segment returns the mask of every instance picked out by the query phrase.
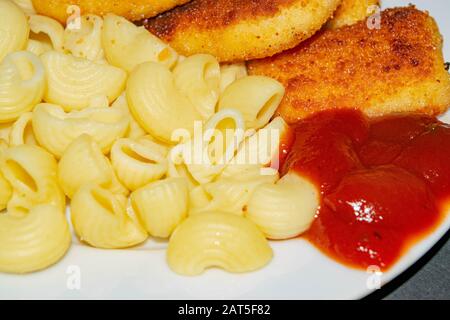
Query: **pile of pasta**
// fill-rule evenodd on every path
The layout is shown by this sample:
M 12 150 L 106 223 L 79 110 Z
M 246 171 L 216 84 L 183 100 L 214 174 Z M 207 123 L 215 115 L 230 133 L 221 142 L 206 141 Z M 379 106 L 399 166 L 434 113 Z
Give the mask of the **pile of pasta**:
M 231 272 L 246 272 L 261 268 L 271 260 L 273 255 L 268 239 L 286 239 L 294 237 L 308 229 L 318 206 L 318 189 L 301 176 L 290 173 L 280 178 L 277 169 L 270 169 L 271 161 L 278 151 L 278 144 L 260 150 L 264 130 L 275 130 L 281 134 L 288 129 L 282 118 L 272 118 L 284 94 L 284 87 L 272 78 L 247 76 L 245 65 L 220 65 L 213 56 L 201 54 L 182 58 L 173 49 L 145 30 L 118 16 L 108 15 L 103 18 L 92 15 L 81 16 L 78 27 L 65 26 L 47 17 L 34 14 L 31 7 L 21 8 L 12 1 L 0 0 L 0 272 L 25 273 L 44 269 L 62 258 L 71 245 L 70 228 L 65 214 L 67 202 L 74 231 L 82 243 L 98 248 L 109 249 L 127 248 L 143 244 L 149 237 L 168 238 L 167 262 L 175 272 L 186 275 L 196 275 L 211 267 L 219 267 Z M 195 145 L 195 123 L 200 123 L 213 134 L 200 136 L 207 142 L 200 152 L 208 161 L 190 162 Z M 232 131 L 232 137 L 220 142 L 223 152 L 216 148 L 219 134 Z M 256 163 L 244 162 L 248 157 L 265 150 Z M 176 140 L 173 132 L 189 133 Z M 251 129 L 252 134 L 237 134 Z

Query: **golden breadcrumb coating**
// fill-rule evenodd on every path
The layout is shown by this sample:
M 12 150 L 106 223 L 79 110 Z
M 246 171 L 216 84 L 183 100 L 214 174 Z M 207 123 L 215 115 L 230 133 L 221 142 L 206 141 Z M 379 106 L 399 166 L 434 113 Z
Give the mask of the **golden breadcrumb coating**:
M 353 24 L 360 21 L 373 14 L 377 12 L 373 10 L 373 6 L 379 6 L 379 0 L 342 0 L 342 2 L 338 8 L 335 12 L 332 19 L 331 19 L 326 23 L 327 28 L 334 29 L 344 26 Z
M 381 13 L 381 29 L 369 29 L 365 21 L 335 30 L 325 30 L 291 50 L 273 57 L 249 63 L 249 73 L 255 75 L 264 75 L 275 78 L 286 86 L 286 95 L 278 111 L 287 121 L 291 123 L 324 109 L 345 108 L 360 109 L 370 116 L 377 116 L 395 112 L 418 112 L 434 115 L 444 112 L 450 105 L 450 74 L 445 70 L 442 52 L 442 39 L 435 21 L 426 13 L 410 7 L 388 9 Z
M 37 13 L 51 17 L 65 24 L 70 14 L 67 13 L 67 10 L 70 5 L 76 5 L 80 7 L 82 14 L 94 14 L 102 16 L 108 13 L 113 13 L 124 17 L 133 21 L 155 16 L 160 13 L 169 10 L 178 5 L 184 4 L 191 0 L 32 0 L 35 9 Z
M 222 62 L 240 61 L 271 56 L 277 53 L 295 46 L 315 33 L 331 16 L 342 0 L 194 0 L 187 4 L 176 8 L 154 18 L 142 22 L 148 30 L 166 41 L 181 54 L 188 55 L 199 53 L 208 53 L 214 55 Z

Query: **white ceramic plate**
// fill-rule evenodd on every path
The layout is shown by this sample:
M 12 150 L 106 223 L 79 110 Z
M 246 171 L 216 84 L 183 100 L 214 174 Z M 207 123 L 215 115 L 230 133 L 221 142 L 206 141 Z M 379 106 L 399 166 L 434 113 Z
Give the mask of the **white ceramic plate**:
M 99 250 L 80 245 L 76 239 L 68 254 L 61 262 L 47 270 L 29 275 L 20 276 L 0 274 L 0 299 L 236 299 L 351 299 L 360 298 L 374 291 L 368 284 L 376 284 L 379 279 L 384 285 L 404 271 L 428 251 L 446 232 L 450 227 L 450 213 L 438 229 L 413 247 L 389 272 L 378 276 L 350 269 L 326 257 L 305 241 L 301 239 L 272 243 L 276 256 L 269 266 L 258 272 L 240 275 L 230 274 L 217 270 L 210 270 L 201 276 L 192 278 L 179 276 L 170 271 L 165 261 L 165 243 L 150 241 L 143 247 L 121 251 Z M 450 11 L 450 2 L 446 0 L 414 0 L 418 8 L 428 10 L 437 21 L 444 36 L 446 58 L 450 61 L 450 21 L 447 16 Z M 384 7 L 406 5 L 412 0 L 384 0 Z M 450 124 L 450 112 L 443 119 Z

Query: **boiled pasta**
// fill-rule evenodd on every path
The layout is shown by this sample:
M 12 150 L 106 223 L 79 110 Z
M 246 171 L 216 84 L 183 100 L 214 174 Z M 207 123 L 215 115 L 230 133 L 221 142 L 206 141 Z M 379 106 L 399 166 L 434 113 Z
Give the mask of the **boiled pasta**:
M 165 175 L 168 169 L 167 150 L 149 139 L 142 138 L 137 140 L 127 139 L 120 139 L 116 141 L 111 150 L 111 161 L 119 179 L 127 188 L 133 191 L 151 182 L 159 179 Z
M 20 7 L 23 12 L 29 15 L 34 14 L 35 14 L 35 10 L 33 5 L 32 0 L 11 0 Z
M 0 123 L 10 122 L 16 120 L 23 113 L 30 111 L 36 104 L 40 102 L 44 94 L 45 88 L 45 71 L 43 65 L 37 56 L 27 51 L 20 51 L 9 54 L 0 65 Z
M 170 238 L 167 254 L 167 260 L 172 270 L 183 275 L 198 275 L 204 272 L 207 268 L 216 267 L 232 272 L 239 273 L 257 270 L 269 263 L 272 258 L 272 251 L 265 237 L 252 222 L 240 216 L 217 212 L 208 212 L 188 217 L 175 231 Z
M 80 240 L 94 247 L 109 249 L 125 248 L 137 245 L 143 242 L 147 239 L 147 234 L 143 228 L 127 214 L 125 205 L 112 192 L 92 184 L 87 184 L 80 188 L 75 194 L 72 199 L 71 210 L 71 219 L 76 233 Z
M 45 49 L 43 50 L 48 51 L 52 50 L 62 51 L 63 47 L 64 35 L 64 28 L 60 23 L 55 20 L 45 16 L 39 15 L 32 15 L 29 17 L 29 21 L 31 32 L 30 37 L 31 41 L 36 41 L 40 43 Z
M 254 191 L 261 185 L 265 183 L 273 183 L 278 179 L 278 175 L 272 175 L 262 176 L 249 179 L 246 177 L 224 178 L 204 185 L 203 188 L 207 196 L 210 200 L 207 204 L 201 203 L 201 206 L 196 206 L 192 203 L 190 214 L 193 214 L 206 211 L 217 210 L 239 215 L 243 215 L 247 208 L 250 199 Z M 201 194 L 197 194 L 197 202 L 200 202 L 201 198 L 200 199 Z
M 0 272 L 17 273 L 26 273 L 40 270 L 46 268 L 55 263 L 62 258 L 70 246 L 71 242 L 71 235 L 69 230 L 69 226 L 61 209 L 55 206 L 48 204 L 42 204 L 34 206 L 28 210 L 24 209 L 21 215 L 8 213 L 4 214 L 0 214 Z
M 173 135 L 177 129 L 182 129 L 192 132 L 196 120 L 201 120 L 202 118 L 200 114 L 190 102 L 188 98 L 181 94 L 174 84 L 175 82 L 172 72 L 166 67 L 160 64 L 152 62 L 149 62 L 138 65 L 130 75 L 127 85 L 127 98 L 130 109 L 134 117 L 149 134 L 163 141 L 170 143 Z
M 71 143 L 64 152 L 58 164 L 58 181 L 64 192 L 71 199 L 77 190 L 85 184 L 93 183 L 118 194 L 128 195 L 128 191 L 118 180 L 114 172 L 111 164 L 108 158 L 104 156 L 99 146 L 89 135 L 83 134 Z
M 319 207 L 319 189 L 306 179 L 294 173 L 288 173 L 276 184 L 263 184 L 256 189 L 251 197 L 249 202 L 246 216 L 256 224 L 264 233 L 269 239 L 286 239 L 298 236 L 309 228 Z
M 28 204 L 49 204 L 53 205 L 61 210 L 65 207 L 65 198 L 63 193 L 57 183 L 57 163 L 53 156 L 40 147 L 28 145 L 22 145 L 8 148 L 4 154 L 3 164 L 0 169 L 3 175 L 10 184 L 18 197 L 22 197 L 26 199 Z
M 245 125 L 241 113 L 232 109 L 224 109 L 213 116 L 206 124 L 203 136 L 198 136 L 184 144 L 181 149 L 184 162 L 193 178 L 200 183 L 207 183 L 213 180 L 216 176 L 220 174 L 233 157 L 240 144 L 244 138 L 244 133 Z M 195 139 L 203 139 L 200 141 Z
M 124 112 L 127 116 L 129 118 L 130 122 L 129 130 L 127 132 L 125 136 L 127 138 L 134 139 L 142 137 L 146 135 L 147 135 L 147 133 L 135 119 L 132 115 L 128 106 L 128 105 L 125 94 L 121 94 L 112 105 L 111 107 L 114 108 L 118 108 Z
M 187 215 L 188 209 L 188 189 L 186 180 L 182 178 L 171 178 L 156 182 L 151 183 L 135 191 L 131 196 L 131 201 L 133 208 L 143 225 L 150 235 L 163 238 L 168 238 L 176 228 Z
M 284 95 L 285 90 L 282 84 L 275 80 L 267 77 L 257 76 L 247 76 L 234 82 L 226 88 L 219 101 L 218 110 L 234 108 L 242 112 L 247 128 L 251 128 L 258 129 L 266 125 L 274 114 Z
M 102 36 L 103 20 L 101 17 L 94 15 L 85 15 L 80 18 L 80 24 L 79 28 L 71 28 L 67 27 L 64 31 L 64 42 L 63 49 L 66 53 L 70 53 L 76 57 L 85 58 L 89 60 L 96 61 L 104 59 L 104 52 L 102 46 Z
M 44 99 L 47 102 L 61 105 L 66 111 L 79 110 L 88 107 L 92 99 L 99 96 L 106 96 L 110 102 L 114 101 L 121 93 L 125 87 L 126 73 L 120 69 L 106 64 L 102 64 L 54 51 L 45 52 L 41 57 L 47 74 L 48 84 Z
M 25 49 L 29 33 L 29 27 L 26 16 L 16 4 L 8 0 L 0 0 L 0 62 L 10 53 Z
M 213 56 L 204 54 L 197 54 L 185 59 L 176 66 L 173 71 L 175 81 L 175 85 L 181 93 L 188 98 L 205 120 L 214 115 L 219 96 L 219 88 L 221 76 L 219 63 Z
M 138 27 L 124 18 L 113 14 L 109 14 L 104 17 L 104 25 L 102 33 L 102 41 L 106 57 L 109 63 L 130 72 L 138 65 L 145 62 L 155 62 L 160 63 L 169 68 L 173 66 L 177 60 L 177 53 L 160 39 L 150 33 L 143 27 Z
M 220 92 L 223 93 L 228 87 L 231 84 L 237 80 L 245 77 L 248 75 L 247 70 L 245 63 L 238 63 L 234 64 L 225 64 L 221 66 Z
M 4 143 L 9 144 L 9 140 L 10 134 L 12 127 L 15 124 L 12 122 L 10 123 L 0 123 L 0 141 L 4 140 L 3 141 Z
M 222 177 L 240 177 L 245 176 L 250 179 L 255 176 L 265 175 L 278 174 L 280 158 L 279 150 L 282 139 L 288 131 L 288 126 L 284 120 L 280 117 L 276 117 L 266 126 L 247 138 L 240 146 L 235 156 L 227 166 L 222 173 Z
M 32 128 L 32 112 L 28 112 L 23 114 L 22 114 L 12 127 L 9 136 L 9 146 L 17 146 L 25 144 L 38 145 Z
M 77 138 L 83 134 L 88 134 L 98 143 L 103 153 L 108 154 L 112 145 L 116 140 L 123 137 L 128 130 L 129 120 L 121 110 L 112 108 L 90 108 L 79 111 L 74 111 L 67 113 L 59 106 L 50 104 L 39 104 L 33 112 L 32 124 L 35 136 L 40 145 L 44 147 L 59 159 L 68 146 Z

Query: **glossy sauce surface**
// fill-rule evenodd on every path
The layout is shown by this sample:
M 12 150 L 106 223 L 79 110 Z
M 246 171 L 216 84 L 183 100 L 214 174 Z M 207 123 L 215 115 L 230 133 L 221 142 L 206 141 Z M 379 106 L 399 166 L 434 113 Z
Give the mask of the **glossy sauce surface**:
M 283 144 L 281 153 L 287 155 L 282 159 L 281 174 L 293 170 L 308 177 L 320 187 L 322 197 L 321 206 L 312 227 L 304 236 L 316 246 L 333 258 L 348 265 L 359 268 L 375 265 L 385 270 L 392 266 L 408 246 L 438 225 L 444 211 L 444 206 L 450 202 L 450 127 L 432 117 L 410 114 L 403 114 L 369 120 L 360 112 L 351 110 L 335 110 L 322 112 L 300 122 L 292 127 Z

